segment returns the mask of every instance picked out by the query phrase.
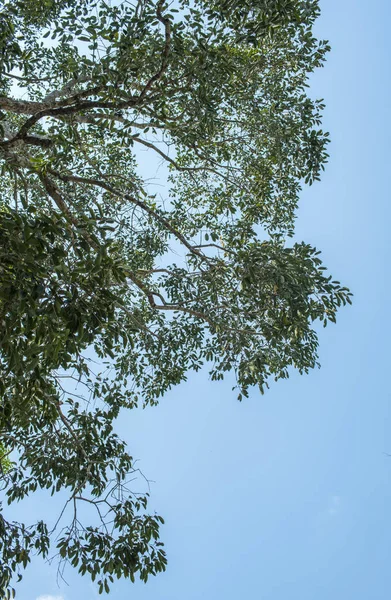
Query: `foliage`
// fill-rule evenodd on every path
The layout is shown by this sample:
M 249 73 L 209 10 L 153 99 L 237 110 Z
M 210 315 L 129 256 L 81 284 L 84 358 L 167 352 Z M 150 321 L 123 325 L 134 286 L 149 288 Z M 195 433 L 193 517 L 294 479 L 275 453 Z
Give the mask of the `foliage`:
M 0 518 L 1 586 L 4 596 L 13 595 L 12 580 L 37 552 L 46 558 L 55 535 L 59 559 L 99 579 L 99 591 L 108 591 L 113 576 L 144 579 L 165 569 L 166 559 L 159 537 L 160 516 L 146 514 L 148 494 L 132 494 L 128 481 L 138 469 L 112 427 L 122 409 L 155 404 L 172 386 L 186 380 L 187 373 L 209 363 L 212 380 L 222 379 L 226 371 L 234 371 L 240 400 L 255 385 L 263 392 L 271 379 L 287 378 L 291 366 L 304 373 L 318 364 L 315 322 L 335 321 L 337 309 L 350 300 L 350 293 L 324 271 L 317 249 L 291 241 L 301 184 L 317 181 L 327 159 L 328 134 L 320 128 L 323 103 L 307 96 L 307 76 L 323 63 L 329 45 L 312 37 L 312 26 L 319 12 L 316 0 L 180 0 L 170 8 L 163 0 L 106 3 L 101 0 L 3 0 L 0 4 L 0 161 L 3 169 L 0 184 L 0 400 L 1 455 L 12 453 L 13 463 L 2 461 L 2 483 L 8 503 L 20 500 L 39 489 L 69 493 L 66 505 L 52 531 L 42 522 L 29 526 Z M 168 167 L 169 188 L 165 196 L 158 196 L 139 168 L 142 148 Z M 84 527 L 79 520 L 80 505 L 92 509 L 90 525 Z
M 7 450 L 3 444 L 0 444 L 0 470 L 1 474 L 6 474 L 11 470 L 12 466 L 12 462 L 9 457 L 9 454 Z

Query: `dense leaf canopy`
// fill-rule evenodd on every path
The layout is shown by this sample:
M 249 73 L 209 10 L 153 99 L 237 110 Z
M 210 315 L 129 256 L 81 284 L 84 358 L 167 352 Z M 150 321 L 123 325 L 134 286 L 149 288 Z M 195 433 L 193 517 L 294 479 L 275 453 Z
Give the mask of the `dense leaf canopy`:
M 313 38 L 312 26 L 318 14 L 317 0 L 179 0 L 170 6 L 162 0 L 140 0 L 108 3 L 102 0 L 4 0 L 0 2 L 0 241 L 0 409 L 2 486 L 9 503 L 20 500 L 40 488 L 69 494 L 63 513 L 51 532 L 43 521 L 31 526 L 0 518 L 1 587 L 5 596 L 13 593 L 12 580 L 36 553 L 46 556 L 53 541 L 60 559 L 99 580 L 99 589 L 107 591 L 114 576 L 144 579 L 165 569 L 166 559 L 159 537 L 160 516 L 146 514 L 147 494 L 133 494 L 127 482 L 138 469 L 112 426 L 121 409 L 157 403 L 167 390 L 185 380 L 188 372 L 208 363 L 213 381 L 233 370 L 240 400 L 255 385 L 262 391 L 272 379 L 287 378 L 290 367 L 305 372 L 317 365 L 317 336 L 313 323 L 335 321 L 337 308 L 351 299 L 348 291 L 326 273 L 316 249 L 305 243 L 293 243 L 294 221 L 301 185 L 318 180 L 327 158 L 328 134 L 321 130 L 322 103 L 307 96 L 307 76 L 323 63 L 328 45 Z M 143 174 L 140 149 L 167 167 L 168 183 L 160 195 Z M 90 522 L 80 523 L 80 506 L 91 508 Z

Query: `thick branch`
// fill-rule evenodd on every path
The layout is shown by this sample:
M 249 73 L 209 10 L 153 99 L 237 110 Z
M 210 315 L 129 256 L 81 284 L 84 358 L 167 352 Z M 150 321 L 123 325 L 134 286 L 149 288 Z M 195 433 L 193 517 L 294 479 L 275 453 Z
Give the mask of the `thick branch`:
M 0 145 L 4 147 L 11 147 L 20 143 L 21 142 L 28 145 L 31 145 L 43 148 L 48 148 L 52 146 L 53 142 L 51 139 L 39 136 L 27 135 L 22 139 L 16 137 L 9 140 L 0 141 Z
M 37 102 L 11 98 L 4 96 L 0 96 L 0 108 L 18 114 L 34 115 L 46 109 L 64 107 L 74 103 L 79 99 L 95 94 L 102 89 L 102 86 L 96 86 L 93 88 L 81 91 L 74 95 L 65 99 L 61 102 L 55 102 L 56 94 L 61 95 L 66 86 L 64 86 L 63 90 L 57 90 L 48 95 L 43 101 Z M 75 80 L 75 84 L 79 82 L 81 80 Z
M 37 102 L 21 100 L 16 100 L 8 97 L 2 96 L 0 99 L 0 108 L 17 114 L 26 114 L 31 115 L 45 108 L 45 102 Z

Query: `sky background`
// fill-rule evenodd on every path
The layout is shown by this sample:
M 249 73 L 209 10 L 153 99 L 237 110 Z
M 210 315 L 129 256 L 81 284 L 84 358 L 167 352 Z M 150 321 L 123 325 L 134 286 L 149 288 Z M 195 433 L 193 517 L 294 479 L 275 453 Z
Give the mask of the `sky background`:
M 388 38 L 391 6 L 386 0 L 321 0 L 323 13 L 316 27 L 317 36 L 331 40 L 332 51 L 325 66 L 312 78 L 312 96 L 326 98 L 325 129 L 331 131 L 330 161 L 322 182 L 303 192 L 297 223 L 297 238 L 318 246 L 331 273 L 354 291 L 354 305 L 340 311 L 337 326 L 329 326 L 320 334 L 322 369 L 275 384 L 265 397 L 254 391 L 249 399 L 240 404 L 231 390 L 232 382 L 210 383 L 206 371 L 190 377 L 189 381 L 166 395 L 159 407 L 125 413 L 118 428 L 152 485 L 151 509 L 166 517 L 162 533 L 169 560 L 167 572 L 143 584 L 117 583 L 110 594 L 118 600 L 228 600 L 240 598 L 263 600 L 389 600 L 391 585 L 391 456 L 391 420 L 389 378 L 390 308 L 390 147 L 390 55 Z M 95 586 L 68 568 L 65 575 L 69 585 L 56 583 L 56 568 L 37 560 L 17 588 L 18 600 L 82 600 L 99 597 Z M 39 495 L 22 508 L 27 522 L 43 511 Z

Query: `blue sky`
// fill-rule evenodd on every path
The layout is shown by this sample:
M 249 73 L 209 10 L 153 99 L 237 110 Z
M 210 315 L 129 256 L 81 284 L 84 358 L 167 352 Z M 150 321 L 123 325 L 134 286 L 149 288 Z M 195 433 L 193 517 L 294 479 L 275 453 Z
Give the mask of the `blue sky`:
M 391 421 L 389 381 L 390 299 L 390 195 L 389 40 L 390 4 L 384 0 L 322 0 L 323 14 L 317 25 L 317 36 L 331 40 L 332 51 L 324 68 L 312 78 L 312 95 L 326 99 L 325 128 L 331 132 L 330 161 L 322 182 L 303 192 L 297 224 L 297 237 L 318 246 L 331 273 L 354 291 L 354 305 L 341 311 L 337 325 L 321 331 L 321 369 L 303 377 L 297 375 L 275 385 L 264 397 L 255 392 L 240 405 L 231 391 L 232 382 L 210 383 L 205 372 L 190 377 L 189 382 L 168 394 L 157 408 L 129 412 L 118 427 L 145 474 L 153 481 L 151 507 L 167 519 L 162 532 L 169 560 L 168 571 L 145 584 L 118 583 L 111 593 L 118 600 L 133 598 L 140 600 L 235 600 L 239 597 L 261 600 L 388 600 L 391 587 L 391 456 Z M 18 587 L 19 600 L 52 600 L 51 596 L 74 600 L 98 597 L 94 586 L 67 569 L 68 586 L 56 584 L 56 569 L 37 561 Z M 39 509 L 39 497 L 24 508 L 26 521 Z

